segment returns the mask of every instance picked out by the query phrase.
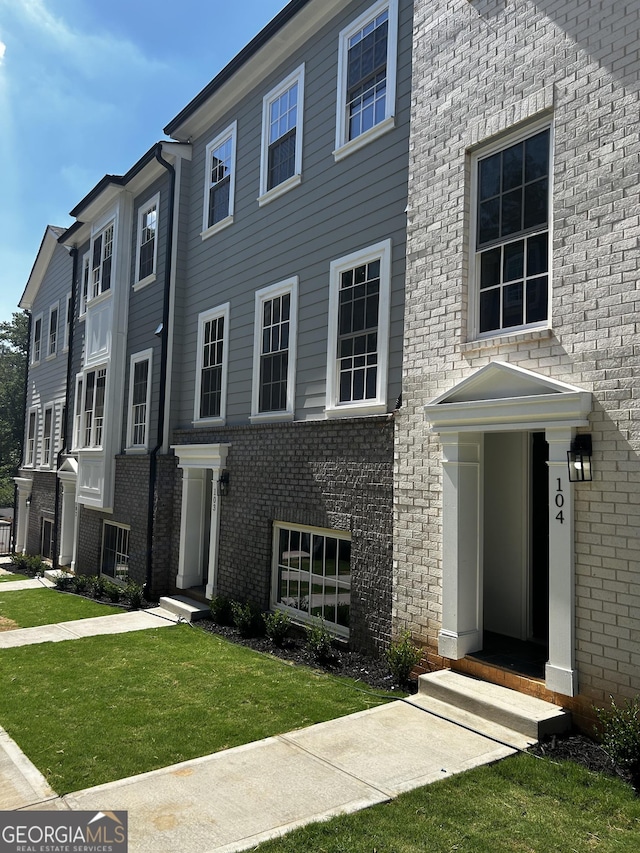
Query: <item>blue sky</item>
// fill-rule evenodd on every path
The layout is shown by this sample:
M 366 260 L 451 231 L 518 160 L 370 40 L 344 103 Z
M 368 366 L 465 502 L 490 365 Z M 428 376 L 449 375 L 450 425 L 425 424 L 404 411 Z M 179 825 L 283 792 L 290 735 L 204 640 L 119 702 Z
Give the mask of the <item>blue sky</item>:
M 163 138 L 162 129 L 268 21 L 286 5 L 287 0 L 182 0 L 178 3 L 149 0 L 0 0 L 0 161 L 3 165 L 0 177 L 0 321 L 10 319 L 21 296 L 47 224 L 67 226 L 73 222 L 67 213 L 106 174 L 124 174 L 156 140 Z

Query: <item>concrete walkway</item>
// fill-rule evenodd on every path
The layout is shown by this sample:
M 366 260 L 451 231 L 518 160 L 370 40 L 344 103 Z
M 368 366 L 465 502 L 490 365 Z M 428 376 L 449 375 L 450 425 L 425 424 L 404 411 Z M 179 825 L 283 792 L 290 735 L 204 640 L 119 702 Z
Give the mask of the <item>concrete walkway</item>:
M 228 853 L 248 849 L 269 838 L 279 836 L 299 826 L 387 801 L 403 792 L 507 756 L 531 742 L 506 727 L 493 726 L 490 737 L 450 721 L 426 709 L 424 697 L 419 694 L 411 699 L 394 701 L 380 707 L 183 763 L 58 797 L 40 773 L 4 731 L 0 728 L 0 809 L 94 810 L 99 811 L 128 811 L 130 853 Z M 141 611 L 35 628 L 0 633 L 0 646 L 52 641 L 173 624 L 164 612 Z

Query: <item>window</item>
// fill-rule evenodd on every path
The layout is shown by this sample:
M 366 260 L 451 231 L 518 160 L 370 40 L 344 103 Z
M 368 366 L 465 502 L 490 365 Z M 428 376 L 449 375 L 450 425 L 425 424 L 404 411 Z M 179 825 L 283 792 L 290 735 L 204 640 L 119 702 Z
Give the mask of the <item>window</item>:
M 207 312 L 199 314 L 198 324 L 196 390 L 194 416 L 195 421 L 212 421 L 223 422 L 226 415 L 226 394 L 228 351 L 229 303 Z
M 394 123 L 397 50 L 397 0 L 374 5 L 340 34 L 338 73 L 339 81 L 336 132 L 336 149 L 334 156 L 339 159 L 392 127 Z
M 103 528 L 102 557 L 101 564 L 101 573 L 119 581 L 127 582 L 129 573 L 129 537 L 130 529 L 125 526 L 104 521 Z
M 355 253 L 332 263 L 330 287 L 327 383 L 327 414 L 374 414 L 386 411 L 391 259 L 391 241 L 386 241 L 361 252 Z
M 152 351 L 148 350 L 131 356 L 129 387 L 129 413 L 127 435 L 127 448 L 132 449 L 146 449 L 148 442 L 148 430 L 150 407 L 150 393 L 151 387 L 150 374 Z
M 80 374 L 76 376 L 76 388 L 74 412 L 73 437 L 72 449 L 77 449 L 82 446 L 82 439 L 83 435 L 82 431 L 83 399 L 83 376 Z
M 296 525 L 276 523 L 274 527 L 272 589 L 272 605 L 278 609 L 287 611 L 295 618 L 305 622 L 319 617 L 336 633 L 347 636 L 350 618 L 350 572 L 351 543 L 349 533 L 303 527 Z
M 546 326 L 549 314 L 550 233 L 549 226 L 551 129 L 547 127 L 535 134 L 521 137 L 509 145 L 476 155 L 473 161 L 475 208 L 474 235 L 474 273 L 477 292 L 476 300 L 475 333 L 480 335 L 535 326 Z
M 49 406 L 44 409 L 43 443 L 41 464 L 45 467 L 52 467 L 53 463 L 53 408 Z
M 158 217 L 159 195 L 157 195 L 138 211 L 138 227 L 135 282 L 140 285 L 154 279 L 156 272 L 157 250 L 157 231 Z
M 106 368 L 101 368 L 87 373 L 84 382 L 83 435 L 82 447 L 100 447 L 102 443 L 104 420 L 104 410 L 106 383 Z
M 235 176 L 236 136 L 237 125 L 235 122 L 207 146 L 206 155 L 205 195 L 202 238 L 208 237 L 233 221 Z
M 45 559 L 52 559 L 54 551 L 53 544 L 54 523 L 51 519 L 43 518 L 41 520 L 41 542 L 40 555 Z
M 91 252 L 91 299 L 109 290 L 111 286 L 114 232 L 114 223 L 112 222 L 93 237 Z
M 258 291 L 255 298 L 255 322 L 252 405 L 252 420 L 268 419 L 269 416 L 279 418 L 287 416 L 292 418 L 294 413 L 297 303 L 298 281 L 296 276 L 284 282 Z
M 276 88 L 266 95 L 263 101 L 263 121 L 262 134 L 260 203 L 264 203 L 300 183 L 302 164 L 302 128 L 303 106 L 304 66 L 301 66 Z
M 71 294 L 68 293 L 65 302 L 66 307 L 65 310 L 65 329 L 64 336 L 63 351 L 68 350 L 69 344 L 72 318 L 71 313 L 72 308 L 71 301 Z
M 37 409 L 33 409 L 29 412 L 27 437 L 26 458 L 25 466 L 33 466 L 35 462 L 36 429 L 37 423 Z
M 82 262 L 82 266 L 80 288 L 80 295 L 79 316 L 84 317 L 86 313 L 86 306 L 88 298 L 89 288 L 90 266 L 90 255 L 87 251 L 83 257 Z
M 55 355 L 57 350 L 58 318 L 58 305 L 57 303 L 51 307 L 49 313 L 48 349 L 47 355 L 50 357 Z
M 36 364 L 40 361 L 42 352 L 42 314 L 41 316 L 36 317 L 33 323 L 32 348 L 32 364 Z

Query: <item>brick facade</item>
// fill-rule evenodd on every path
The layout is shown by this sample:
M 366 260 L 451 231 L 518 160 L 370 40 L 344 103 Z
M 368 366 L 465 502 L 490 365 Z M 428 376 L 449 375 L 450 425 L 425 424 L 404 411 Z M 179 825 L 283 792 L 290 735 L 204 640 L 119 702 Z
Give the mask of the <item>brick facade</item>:
M 42 554 L 42 531 L 43 519 L 54 523 L 55 517 L 56 477 L 52 472 L 34 471 L 30 505 L 28 513 L 28 522 L 26 544 L 26 553 L 33 555 Z
M 416 2 L 408 224 L 408 257 L 403 390 L 404 405 L 396 424 L 394 627 L 407 627 L 434 652 L 442 614 L 442 465 L 439 438 L 428 431 L 423 406 L 492 360 L 501 360 L 592 392 L 593 482 L 575 488 L 575 636 L 580 698 L 583 703 L 604 702 L 610 694 L 629 697 L 640 691 L 640 633 L 636 619 L 640 608 L 640 413 L 637 380 L 640 352 L 638 262 L 638 239 L 640 235 L 638 45 L 640 2 L 621 4 L 537 2 L 505 3 L 500 0 L 422 0 Z M 473 341 L 468 333 L 469 301 L 470 155 L 480 144 L 546 115 L 554 122 L 551 329 Z

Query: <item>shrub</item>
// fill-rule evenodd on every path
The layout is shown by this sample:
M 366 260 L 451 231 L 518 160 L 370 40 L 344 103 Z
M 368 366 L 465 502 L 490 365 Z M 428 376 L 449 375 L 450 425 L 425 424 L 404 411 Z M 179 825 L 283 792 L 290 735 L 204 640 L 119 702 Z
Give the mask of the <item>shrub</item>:
M 143 589 L 141 585 L 130 580 L 126 586 L 124 596 L 129 605 L 132 610 L 136 610 L 140 608 L 143 598 Z
M 56 589 L 65 591 L 71 588 L 71 584 L 74 577 L 70 575 L 61 571 L 55 576 L 54 584 Z
M 265 627 L 264 621 L 261 617 L 261 612 L 255 605 L 248 603 L 232 602 L 231 606 L 233 617 L 233 622 L 235 626 L 239 631 L 241 636 L 245 638 L 260 636 L 264 634 Z
M 307 648 L 318 662 L 329 662 L 336 656 L 332 646 L 332 638 L 323 621 L 320 620 L 308 629 L 306 643 Z
M 44 574 L 44 570 L 48 567 L 39 555 L 13 554 L 10 559 L 15 569 L 21 573 L 28 575 Z
M 121 588 L 116 584 L 106 579 L 103 586 L 104 595 L 106 595 L 112 603 L 116 603 L 120 600 L 122 593 Z
M 227 598 L 223 596 L 214 596 L 211 600 L 210 605 L 211 615 L 214 622 L 219 625 L 226 626 L 234 625 L 231 601 Z
M 291 622 L 289 615 L 282 611 L 274 611 L 276 612 L 262 614 L 265 625 L 266 633 L 269 638 L 276 647 L 282 647 L 285 641 L 290 628 Z
M 640 698 L 636 695 L 633 699 L 629 699 L 621 706 L 617 706 L 612 696 L 610 707 L 606 708 L 595 708 L 596 714 L 601 726 L 601 738 L 604 749 L 618 768 L 636 770 L 640 769 Z
M 96 599 L 100 599 L 104 596 L 107 579 L 99 574 L 90 578 L 89 579 L 87 591 Z
M 411 635 L 409 631 L 405 631 L 396 641 L 391 644 L 386 653 L 387 662 L 391 673 L 396 683 L 401 686 L 406 685 L 409 680 L 412 671 L 415 665 L 418 664 L 421 658 L 421 652 L 419 648 L 414 645 L 411 639 Z
M 88 576 L 82 575 L 76 575 L 72 576 L 70 584 L 72 590 L 80 594 L 84 594 L 88 589 L 90 584 L 90 580 Z

